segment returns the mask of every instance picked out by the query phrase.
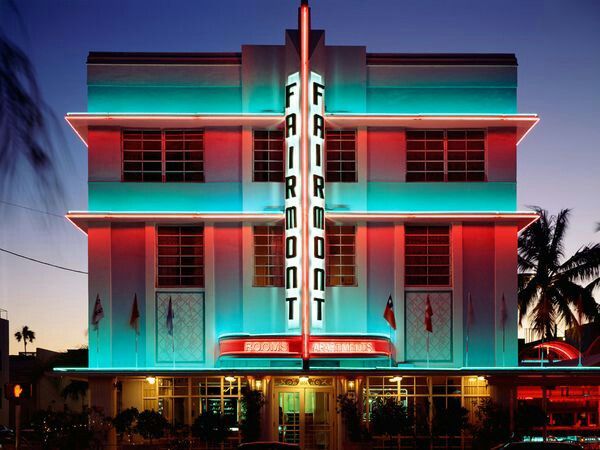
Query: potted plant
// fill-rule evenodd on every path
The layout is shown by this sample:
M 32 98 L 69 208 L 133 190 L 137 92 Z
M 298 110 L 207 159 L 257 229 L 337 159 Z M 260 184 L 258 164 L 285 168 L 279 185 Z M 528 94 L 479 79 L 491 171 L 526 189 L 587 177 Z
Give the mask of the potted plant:
M 222 415 L 207 411 L 196 418 L 191 428 L 192 436 L 199 439 L 205 443 L 211 445 L 219 444 L 225 440 L 228 433 L 228 429 L 225 417 Z
M 361 413 L 358 402 L 346 393 L 337 396 L 338 407 L 337 412 L 341 414 L 342 422 L 344 426 L 346 442 L 346 447 L 351 447 L 357 443 L 362 441 L 366 434 L 366 431 L 362 423 Z
M 137 424 L 134 430 L 143 437 L 150 440 L 150 444 L 152 445 L 153 439 L 157 439 L 164 436 L 164 432 L 168 425 L 167 421 L 163 416 L 163 415 L 153 410 L 147 410 L 140 412 L 137 418 Z
M 127 441 L 131 443 L 131 438 L 135 428 L 135 422 L 139 416 L 139 412 L 136 408 L 132 407 L 122 411 L 118 414 L 115 417 L 112 421 L 114 427 L 119 436 L 120 440 L 123 440 L 124 436 L 127 435 Z
M 381 397 L 374 400 L 371 406 L 371 430 L 373 434 L 382 435 L 389 439 L 398 438 L 399 435 L 404 434 L 410 429 L 410 421 L 406 409 L 403 404 L 394 397 L 382 398 Z

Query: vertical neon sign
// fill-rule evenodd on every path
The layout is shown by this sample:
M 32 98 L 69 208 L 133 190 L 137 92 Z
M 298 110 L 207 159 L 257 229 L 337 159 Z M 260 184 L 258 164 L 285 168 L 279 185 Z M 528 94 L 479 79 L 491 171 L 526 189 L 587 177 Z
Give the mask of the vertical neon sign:
M 308 179 L 304 182 L 308 184 L 308 232 L 309 237 L 308 248 L 309 270 L 310 276 L 308 290 L 310 299 L 311 319 L 311 327 L 318 329 L 323 329 L 324 318 L 325 286 L 326 282 L 325 269 L 325 185 L 323 152 L 325 135 L 324 114 L 324 88 L 322 76 L 312 71 L 310 75 L 308 98 L 309 106 L 308 135 L 309 139 L 308 170 Z
M 285 142 L 286 146 L 285 179 L 285 281 L 287 324 L 287 329 L 297 329 L 300 325 L 300 307 L 302 292 L 302 260 L 303 254 L 302 235 L 302 217 L 301 186 L 302 182 L 301 169 L 300 144 L 301 121 L 300 112 L 300 80 L 299 73 L 289 75 L 285 89 Z

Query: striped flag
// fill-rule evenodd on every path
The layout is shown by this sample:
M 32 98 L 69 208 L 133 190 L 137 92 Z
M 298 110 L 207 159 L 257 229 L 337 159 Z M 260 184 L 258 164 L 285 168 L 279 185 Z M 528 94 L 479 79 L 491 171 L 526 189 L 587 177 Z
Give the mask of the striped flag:
M 139 319 L 140 315 L 139 313 L 137 297 L 137 292 L 134 296 L 130 318 L 129 325 L 137 332 L 135 333 L 139 333 Z
M 391 294 L 390 295 L 387 301 L 383 316 L 384 318 L 388 323 L 392 329 L 396 330 L 396 324 L 393 301 Z
M 104 318 L 104 313 L 99 294 L 97 294 L 92 317 L 92 323 L 96 329 L 98 329 L 99 323 L 102 318 Z
M 427 295 L 426 302 L 425 315 L 424 322 L 425 330 L 431 334 L 433 330 L 432 325 L 432 320 L 433 312 L 431 304 L 429 295 Z
M 172 301 L 171 296 L 169 299 L 167 315 L 166 322 L 167 331 L 170 336 L 173 336 L 173 325 L 174 315 L 172 305 Z

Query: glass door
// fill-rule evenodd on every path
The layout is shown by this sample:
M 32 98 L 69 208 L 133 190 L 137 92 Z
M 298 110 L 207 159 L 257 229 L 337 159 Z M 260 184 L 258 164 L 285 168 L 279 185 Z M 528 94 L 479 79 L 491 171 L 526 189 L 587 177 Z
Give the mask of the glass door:
M 278 425 L 278 440 L 281 442 L 295 444 L 300 444 L 301 420 L 300 391 L 294 392 L 278 392 L 278 399 L 279 416 Z
M 330 389 L 296 388 L 286 389 L 276 393 L 278 412 L 277 432 L 279 442 L 299 444 L 303 450 L 333 450 L 334 434 L 333 426 L 335 407 L 333 403 L 333 395 Z
M 330 390 L 305 389 L 304 396 L 304 446 L 305 450 L 330 450 L 331 446 L 333 430 L 331 424 L 331 395 Z

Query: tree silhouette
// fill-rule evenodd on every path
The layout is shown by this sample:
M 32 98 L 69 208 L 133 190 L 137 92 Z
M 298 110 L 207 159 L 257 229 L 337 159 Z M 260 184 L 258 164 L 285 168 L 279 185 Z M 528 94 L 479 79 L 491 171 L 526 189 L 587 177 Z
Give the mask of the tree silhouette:
M 14 335 L 17 341 L 19 342 L 23 341 L 24 345 L 24 352 L 27 353 L 27 342 L 28 340 L 31 344 L 36 339 L 35 332 L 31 330 L 30 330 L 28 326 L 23 326 L 21 330 L 22 331 L 17 331 Z
M 593 296 L 593 289 L 599 285 L 600 265 L 600 244 L 596 243 L 581 247 L 575 254 L 566 259 L 564 253 L 564 239 L 568 226 L 570 209 L 563 209 L 554 217 L 545 210 L 537 207 L 533 209 L 540 215 L 539 219 L 523 232 L 519 238 L 519 290 L 518 294 L 519 322 L 529 314 L 536 334 L 546 339 L 555 337 L 556 324 L 560 321 L 570 327 L 578 322 L 578 317 L 596 322 L 600 315 L 599 308 Z M 587 286 L 579 285 L 588 281 Z

